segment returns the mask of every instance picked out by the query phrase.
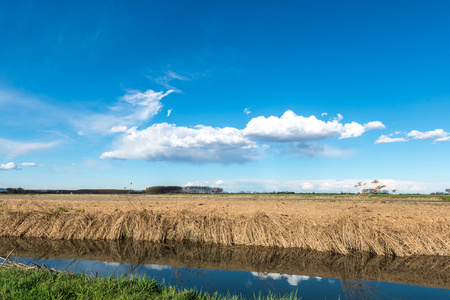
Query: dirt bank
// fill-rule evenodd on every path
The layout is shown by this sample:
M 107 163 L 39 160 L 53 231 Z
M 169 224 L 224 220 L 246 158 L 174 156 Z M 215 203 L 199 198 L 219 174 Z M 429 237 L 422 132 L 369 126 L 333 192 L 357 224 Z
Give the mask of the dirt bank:
M 106 195 L 20 195 L 16 196 L 6 195 L 0 197 L 0 236 L 31 237 L 44 237 L 58 239 L 71 239 L 114 240 L 126 238 L 160 242 L 189 240 L 195 242 L 207 242 L 228 245 L 272 246 L 286 248 L 300 248 L 346 254 L 356 251 L 370 252 L 380 255 L 402 256 L 421 255 L 437 255 L 450 256 L 450 203 L 431 199 L 402 201 L 385 198 L 364 200 L 348 197 L 318 197 L 290 195 L 161 195 L 146 196 Z

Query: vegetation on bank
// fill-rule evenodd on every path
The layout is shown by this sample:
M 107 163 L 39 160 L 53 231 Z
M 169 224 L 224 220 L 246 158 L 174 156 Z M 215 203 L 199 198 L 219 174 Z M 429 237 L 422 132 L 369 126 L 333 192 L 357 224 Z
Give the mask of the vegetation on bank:
M 3 194 L 69 194 L 82 194 L 103 195 L 126 194 L 200 194 L 223 193 L 223 189 L 218 187 L 200 186 L 191 186 L 187 187 L 177 186 L 155 186 L 149 187 L 144 190 L 140 190 L 132 189 L 131 183 L 130 186 L 123 189 L 86 189 L 66 190 L 62 189 L 52 190 L 41 190 L 17 188 L 0 188 L 0 193 Z
M 374 192 L 365 194 L 354 191 L 350 192 L 330 193 L 319 193 L 313 192 L 307 193 L 287 191 L 257 192 L 227 192 L 218 187 L 202 186 L 191 186 L 187 187 L 177 186 L 151 186 L 143 190 L 133 189 L 131 185 L 122 189 L 88 189 L 66 190 L 62 189 L 50 190 L 43 190 L 16 188 L 0 188 L 0 194 L 7 195 L 50 195 L 54 194 L 59 195 L 75 194 L 82 195 L 116 195 L 131 194 L 135 195 L 160 194 L 212 194 L 239 195 L 294 195 L 310 197 L 329 197 L 334 198 L 347 197 L 366 198 L 379 197 L 397 199 L 438 199 L 446 201 L 450 201 L 450 195 L 445 193 L 419 194 L 410 194 L 392 193 L 386 194 Z
M 450 195 L 435 195 L 415 194 L 369 194 L 367 195 L 362 195 L 362 197 L 373 198 L 387 198 L 395 200 L 406 199 L 439 199 L 445 201 L 450 201 Z
M 210 295 L 192 290 L 178 290 L 172 287 L 166 288 L 152 279 L 148 278 L 99 277 L 90 277 L 83 274 L 70 273 L 66 272 L 56 272 L 43 269 L 25 270 L 18 268 L 0 268 L 0 299 L 116 299 L 177 299 L 181 300 L 212 299 L 234 300 L 244 299 L 240 296 L 231 295 L 223 296 L 216 294 Z M 294 295 L 279 297 L 271 295 L 267 297 L 257 297 L 257 299 L 297 299 Z

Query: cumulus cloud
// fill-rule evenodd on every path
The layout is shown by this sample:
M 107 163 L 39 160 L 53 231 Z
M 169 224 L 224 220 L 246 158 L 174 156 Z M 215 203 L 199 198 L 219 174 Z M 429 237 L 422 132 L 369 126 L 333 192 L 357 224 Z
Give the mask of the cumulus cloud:
M 386 128 L 384 124 L 379 121 L 374 121 L 364 124 L 363 126 L 365 130 L 371 130 L 382 129 Z
M 0 164 L 0 170 L 6 171 L 9 170 L 22 170 L 22 167 L 33 167 L 37 166 L 37 164 L 28 162 L 17 164 L 13 162 L 11 162 L 4 164 Z
M 302 189 L 305 190 L 312 190 L 314 189 L 314 185 L 308 182 L 304 182 L 301 186 Z
M 442 129 L 436 129 L 432 131 L 422 132 L 415 130 L 413 130 L 407 134 L 407 138 L 419 140 L 423 140 L 434 139 L 443 138 L 449 136 L 449 133 L 446 132 Z
M 382 135 L 373 143 L 378 144 L 392 143 L 397 142 L 407 142 L 408 140 L 404 138 L 392 138 L 388 136 L 384 135 Z
M 358 137 L 362 135 L 366 130 L 363 125 L 360 124 L 356 122 L 350 122 L 352 123 L 348 123 L 344 124 L 344 129 L 341 133 L 339 139 L 348 138 Z M 343 124 L 338 124 L 341 125 Z
M 0 170 L 18 170 L 22 169 L 21 167 L 17 165 L 14 162 L 10 162 L 5 164 L 0 164 Z
M 331 137 L 348 138 L 361 136 L 367 130 L 382 128 L 382 123 L 378 121 L 368 123 L 364 126 L 355 122 L 348 123 L 344 124 L 340 123 L 342 116 L 338 114 L 338 118 L 331 121 L 326 122 L 318 119 L 314 116 L 307 117 L 296 115 L 293 111 L 287 110 L 280 118 L 273 116 L 267 118 L 263 116 L 251 119 L 243 131 L 245 135 L 253 139 L 264 142 L 287 142 L 321 140 Z
M 218 180 L 214 183 L 217 185 L 223 185 L 224 183 L 224 181 L 222 180 Z
M 199 125 L 193 128 L 183 127 L 178 127 L 174 124 L 160 123 L 151 126 L 143 130 L 139 130 L 135 127 L 128 129 L 126 133 L 117 140 L 115 144 L 115 150 L 103 153 L 100 157 L 103 158 L 126 159 L 144 159 L 148 161 L 182 161 L 199 163 L 210 162 L 218 162 L 222 163 L 251 161 L 257 159 L 257 145 L 252 141 L 243 135 L 242 131 L 231 127 L 219 128 Z
M 249 121 L 244 131 L 246 135 L 254 139 L 265 142 L 284 142 L 303 141 L 323 139 L 329 137 L 339 135 L 339 124 L 337 121 L 329 122 L 322 121 L 313 116 L 308 117 L 298 116 L 292 111 L 288 110 L 280 118 L 273 116 L 267 118 L 263 116 L 257 117 Z
M 406 137 L 391 138 L 394 136 L 402 133 L 401 131 L 397 131 L 388 135 L 381 135 L 375 142 L 375 144 L 380 144 L 398 142 L 406 142 L 411 139 L 418 140 L 426 140 L 435 139 L 434 142 L 441 142 L 450 141 L 450 133 L 446 132 L 442 129 L 436 129 L 431 131 L 423 132 L 417 130 L 413 130 L 406 134 Z
M 133 90 L 124 95 L 116 105 L 109 108 L 109 113 L 101 114 L 90 114 L 74 119 L 73 122 L 80 132 L 84 134 L 92 132 L 103 133 L 109 133 L 121 132 L 112 130 L 139 125 L 150 119 L 160 111 L 162 107 L 162 99 L 174 91 L 169 89 L 166 93 L 161 92 L 157 92 L 150 90 L 143 92 Z
M 54 141 L 52 142 L 21 142 L 4 139 L 0 138 L 0 154 L 6 155 L 8 157 L 15 157 L 35 152 L 49 149 L 57 145 L 58 143 Z
M 445 142 L 450 141 L 450 136 L 446 136 L 446 137 L 439 138 L 434 141 L 435 142 Z
M 257 142 L 291 143 L 288 147 L 291 153 L 300 155 L 313 156 L 342 157 L 352 152 L 347 150 L 334 149 L 330 147 L 313 144 L 309 141 L 325 139 L 331 137 L 337 137 L 341 139 L 361 136 L 367 130 L 384 128 L 383 124 L 377 120 L 363 125 L 354 122 L 343 124 L 338 122 L 342 116 L 327 122 L 318 119 L 314 116 L 307 117 L 299 116 L 291 111 L 286 111 L 280 118 L 272 116 L 268 118 L 262 116 L 251 119 L 243 130 L 229 127 L 221 128 L 214 128 L 209 126 L 199 125 L 191 128 L 187 127 L 179 127 L 173 124 L 159 123 L 140 131 L 136 126 L 129 128 L 124 125 L 117 125 L 110 128 L 110 132 L 119 132 L 123 133 L 115 142 L 112 150 L 102 154 L 100 158 L 129 159 L 144 159 L 150 161 L 161 161 L 218 162 L 239 162 L 255 160 L 259 158 L 259 152 L 269 148 L 268 144 L 257 145 Z M 126 100 L 131 103 L 139 103 L 134 96 Z

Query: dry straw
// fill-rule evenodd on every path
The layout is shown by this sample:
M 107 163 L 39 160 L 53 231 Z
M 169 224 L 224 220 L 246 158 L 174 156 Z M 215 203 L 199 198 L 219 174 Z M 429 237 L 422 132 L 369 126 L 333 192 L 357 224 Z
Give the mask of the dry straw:
M 338 202 L 332 198 L 318 198 L 313 201 L 295 195 L 271 196 L 266 195 L 230 196 L 211 195 L 197 196 L 184 195 L 179 202 L 179 196 L 148 196 L 132 200 L 120 198 L 111 201 L 113 196 L 102 197 L 69 195 L 48 200 L 44 194 L 41 199 L 5 198 L 0 215 L 0 237 L 45 237 L 55 239 L 117 240 L 129 238 L 139 241 L 165 242 L 170 241 L 187 241 L 228 245 L 245 245 L 288 248 L 298 248 L 344 254 L 361 251 L 381 255 L 395 256 L 432 255 L 450 256 L 450 205 L 413 204 L 405 201 L 399 204 L 378 200 L 351 201 L 349 196 Z

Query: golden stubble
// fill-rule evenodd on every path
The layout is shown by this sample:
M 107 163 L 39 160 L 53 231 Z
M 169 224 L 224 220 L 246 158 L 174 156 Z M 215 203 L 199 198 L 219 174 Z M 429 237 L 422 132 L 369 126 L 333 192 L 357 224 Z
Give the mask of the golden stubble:
M 0 236 L 43 237 L 60 239 L 114 240 L 128 238 L 140 241 L 166 242 L 171 241 L 188 241 L 229 245 L 244 245 L 307 249 L 345 254 L 364 252 L 391 256 L 436 255 L 450 256 L 450 206 L 443 201 L 414 199 L 406 201 L 384 198 L 376 199 L 372 198 L 362 199 L 349 196 L 263 195 L 49 195 L 38 195 L 2 196 L 0 211 Z

